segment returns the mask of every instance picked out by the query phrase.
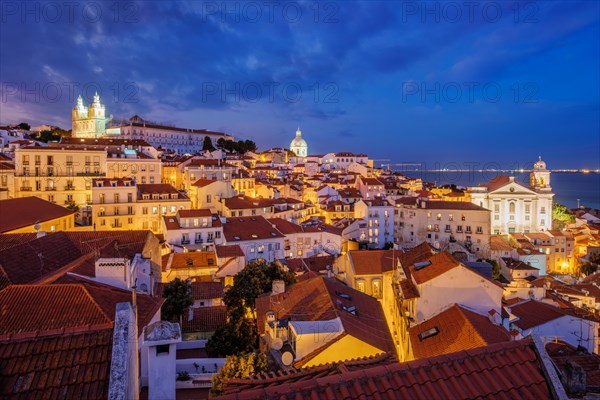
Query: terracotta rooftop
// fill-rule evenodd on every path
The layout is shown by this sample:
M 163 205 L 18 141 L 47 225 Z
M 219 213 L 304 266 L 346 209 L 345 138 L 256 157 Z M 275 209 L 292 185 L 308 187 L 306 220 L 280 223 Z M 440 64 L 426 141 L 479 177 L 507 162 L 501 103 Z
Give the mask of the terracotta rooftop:
M 221 258 L 238 257 L 244 257 L 244 254 L 242 250 L 239 245 L 216 245 L 215 248 L 217 256 L 217 257 Z
M 213 332 L 223 325 L 227 322 L 226 311 L 226 306 L 213 306 L 211 307 L 201 307 L 193 309 L 193 318 L 190 320 L 184 315 L 182 326 L 183 332 Z
M 195 251 L 193 252 L 183 252 L 169 253 L 162 256 L 162 271 L 166 273 L 168 266 L 172 269 L 185 270 L 191 268 L 217 268 L 216 255 L 214 251 Z
M 487 188 L 488 192 L 492 192 L 497 190 L 511 183 L 511 178 L 518 185 L 527 190 L 531 190 L 522 184 L 514 179 L 514 177 L 506 176 L 501 176 L 496 177 L 485 184 L 479 185 Z
M 396 264 L 401 258 L 402 250 L 358 250 L 356 251 L 349 251 L 348 256 L 352 263 L 356 275 L 378 275 L 393 270 Z
M 192 297 L 196 300 L 200 300 L 219 299 L 223 297 L 224 291 L 224 285 L 222 281 L 214 282 L 192 282 Z
M 48 331 L 59 329 L 111 323 L 111 319 L 92 298 L 82 285 L 12 285 L 0 291 L 0 335 L 15 334 L 26 332 Z
M 75 333 L 65 333 L 48 336 L 6 340 L 0 339 L 0 398 L 8 400 L 27 399 L 103 399 L 108 398 L 108 390 L 112 350 L 113 330 L 110 326 L 106 328 Z
M 207 179 L 199 179 L 193 183 L 192 186 L 199 187 L 204 187 L 216 182 L 217 182 L 217 180 Z
M 548 322 L 565 316 L 566 314 L 556 307 L 534 300 L 531 300 L 511 306 L 510 308 L 511 312 L 520 319 L 513 323 L 522 330 L 526 330 L 544 324 Z
M 510 340 L 509 332 L 502 327 L 492 323 L 488 317 L 467 309 L 459 305 L 455 304 L 449 308 L 433 317 L 409 329 L 410 337 L 414 355 L 416 359 L 430 357 L 484 346 Z M 427 337 L 428 332 L 434 335 Z
M 285 384 L 289 384 L 335 375 L 339 375 L 346 372 L 360 370 L 377 366 L 396 363 L 395 357 L 387 352 L 376 356 L 367 357 L 311 367 L 298 369 L 292 368 L 285 370 L 280 370 L 247 378 L 237 378 L 227 379 L 224 383 L 224 394 L 240 393 L 246 390 L 264 388 Z
M 74 211 L 47 201 L 37 197 L 26 197 L 3 200 L 0 201 L 0 233 L 7 232 L 51 220 L 68 216 L 74 214 Z
M 585 371 L 587 391 L 598 393 L 600 392 L 600 357 L 596 354 L 591 354 L 584 350 L 575 347 L 562 341 L 550 342 L 545 345 L 546 351 L 562 374 L 566 374 L 567 364 L 568 360 L 579 365 Z
M 117 288 L 90 280 L 83 277 L 67 274 L 59 279 L 55 284 L 49 286 L 63 285 L 64 286 L 82 286 L 96 305 L 101 309 L 111 322 L 114 321 L 116 312 L 116 304 L 124 302 L 131 302 L 133 294 L 129 291 Z M 138 317 L 138 332 L 142 332 L 143 327 L 147 326 L 159 311 L 164 301 L 162 297 L 151 297 L 150 295 L 138 293 L 136 297 Z
M 219 399 L 276 399 L 280 400 L 293 399 L 399 399 L 423 400 L 440 399 L 547 399 L 552 398 L 549 384 L 544 375 L 544 370 L 531 339 L 499 343 L 485 347 L 403 363 L 396 363 L 361 369 L 328 376 L 311 378 L 253 389 L 249 388 L 243 391 L 223 396 Z
M 263 296 L 256 299 L 257 321 L 259 333 L 264 333 L 265 312 L 275 309 L 280 319 L 291 319 L 295 321 L 325 321 L 340 318 L 345 334 L 350 335 L 379 349 L 383 352 L 394 352 L 394 347 L 381 305 L 376 299 L 349 287 L 335 279 L 320 276 L 291 285 L 283 294 L 272 296 Z M 354 315 L 343 309 L 354 305 L 358 314 Z
M 503 257 L 502 259 L 506 265 L 507 268 L 513 270 L 538 270 L 540 269 L 534 267 L 529 264 L 522 261 L 511 258 Z
M 188 210 L 178 210 L 177 214 L 182 218 L 189 218 L 208 217 L 212 217 L 212 213 L 211 213 L 210 209 L 192 209 Z
M 284 235 L 263 217 L 261 216 L 253 216 L 251 217 L 247 217 L 227 218 L 227 222 L 223 226 L 223 231 L 227 242 L 231 242 L 249 240 L 261 240 L 279 238 L 285 237 Z

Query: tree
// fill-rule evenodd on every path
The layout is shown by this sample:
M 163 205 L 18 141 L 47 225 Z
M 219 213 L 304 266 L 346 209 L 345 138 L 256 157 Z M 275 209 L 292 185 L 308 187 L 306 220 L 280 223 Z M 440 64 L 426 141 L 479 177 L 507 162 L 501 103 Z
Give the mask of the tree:
M 568 208 L 564 205 L 557 203 L 552 203 L 552 217 L 553 221 L 552 223 L 553 229 L 562 229 L 566 227 L 566 225 L 571 224 L 575 222 L 575 217 L 570 212 Z
M 265 355 L 261 353 L 252 353 L 242 356 L 228 356 L 225 363 L 218 374 L 214 375 L 212 379 L 211 396 L 218 396 L 223 394 L 223 383 L 226 379 L 250 377 L 260 374 L 266 373 L 268 370 L 267 360 Z
M 215 147 L 213 146 L 211 138 L 209 136 L 205 136 L 203 144 L 203 151 L 209 151 L 211 152 L 215 150 Z
M 30 126 L 28 123 L 22 122 L 16 126 L 18 127 L 16 128 L 22 129 L 28 131 L 29 131 L 31 127 Z
M 79 216 L 80 207 L 72 200 L 67 203 L 66 208 L 67 208 L 75 212 L 75 218 L 77 219 Z
M 480 262 L 484 261 L 492 265 L 492 278 L 494 279 L 498 279 L 500 276 L 500 267 L 497 261 L 496 260 L 488 259 L 479 259 L 476 261 Z
M 223 300 L 228 308 L 228 312 L 232 311 L 237 307 L 248 307 L 252 313 L 255 307 L 255 298 L 270 291 L 274 280 L 284 280 L 285 284 L 289 285 L 295 282 L 295 274 L 285 271 L 275 263 L 268 264 L 252 261 L 241 271 L 234 277 L 234 284 L 224 295 Z
M 162 307 L 162 316 L 163 320 L 172 321 L 176 316 L 181 322 L 181 317 L 188 308 L 193 305 L 193 298 L 191 292 L 191 281 L 186 281 L 176 278 L 175 280 L 166 284 L 163 291 L 163 297 L 166 299 Z
M 597 271 L 598 267 L 598 266 L 590 262 L 585 262 L 587 263 L 582 263 L 578 265 L 576 272 L 576 275 L 580 276 L 583 275 L 587 276 Z
M 235 276 L 233 286 L 226 291 L 223 300 L 227 308 L 227 324 L 217 329 L 206 345 L 207 353 L 213 357 L 244 354 L 257 349 L 258 345 L 258 333 L 254 317 L 255 313 L 255 298 L 271 290 L 273 280 L 283 280 L 287 286 L 295 282 L 294 274 L 283 270 L 278 264 L 274 263 L 267 264 L 253 261 Z
M 256 324 L 254 320 L 247 318 L 244 315 L 240 316 L 240 309 L 236 309 L 236 317 L 230 317 L 227 323 L 217 329 L 206 345 L 207 354 L 211 357 L 224 357 L 224 356 L 245 354 L 254 351 L 258 348 L 258 341 L 259 337 Z

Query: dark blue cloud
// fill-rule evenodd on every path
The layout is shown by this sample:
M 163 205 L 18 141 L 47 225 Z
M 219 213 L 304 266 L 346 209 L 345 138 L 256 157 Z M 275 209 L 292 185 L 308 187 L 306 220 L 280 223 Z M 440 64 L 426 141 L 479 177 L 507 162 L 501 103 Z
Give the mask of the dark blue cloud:
M 184 126 L 220 129 L 256 140 L 261 147 L 286 145 L 299 123 L 312 151 L 320 153 L 338 149 L 369 152 L 375 158 L 445 162 L 490 160 L 509 163 L 543 152 L 554 167 L 598 167 L 599 129 L 599 2 L 477 2 L 472 10 L 462 2 L 398 2 L 390 1 L 308 2 L 198 2 L 77 2 L 72 16 L 62 2 L 3 2 L 0 9 L 0 79 L 2 94 L 0 123 L 26 121 L 68 126 L 74 96 L 83 91 L 88 98 L 99 88 L 110 114 L 123 118 L 137 113 L 148 118 Z M 559 143 L 575 138 L 586 145 L 570 153 Z M 52 14 L 58 6 L 62 17 Z

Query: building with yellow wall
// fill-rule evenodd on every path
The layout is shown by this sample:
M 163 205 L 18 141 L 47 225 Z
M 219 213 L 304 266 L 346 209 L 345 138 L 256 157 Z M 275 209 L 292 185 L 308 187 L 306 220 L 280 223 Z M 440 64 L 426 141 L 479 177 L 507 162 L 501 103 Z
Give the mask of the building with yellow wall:
M 0 233 L 22 233 L 47 232 L 55 232 L 59 231 L 72 230 L 75 224 L 75 211 L 52 203 L 36 197 L 31 196 L 29 197 L 17 198 L 0 201 Z

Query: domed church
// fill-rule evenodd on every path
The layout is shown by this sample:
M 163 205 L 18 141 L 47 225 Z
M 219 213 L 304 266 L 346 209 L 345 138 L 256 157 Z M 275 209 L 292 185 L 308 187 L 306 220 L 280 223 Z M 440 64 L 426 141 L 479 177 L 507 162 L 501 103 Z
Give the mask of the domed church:
M 290 151 L 294 152 L 295 153 L 297 157 L 306 157 L 308 153 L 308 147 L 306 142 L 301 136 L 301 132 L 299 128 L 298 128 L 296 132 L 296 136 L 295 137 L 291 142 L 290 147 Z

